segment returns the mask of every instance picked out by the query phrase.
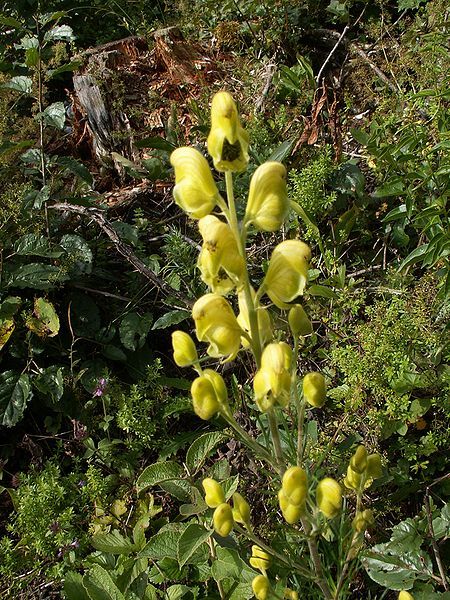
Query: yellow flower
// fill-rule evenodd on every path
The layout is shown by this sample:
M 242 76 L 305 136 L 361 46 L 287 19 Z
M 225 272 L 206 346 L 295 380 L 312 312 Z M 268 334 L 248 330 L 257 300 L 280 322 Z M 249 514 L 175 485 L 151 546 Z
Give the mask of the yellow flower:
M 367 456 L 367 465 L 366 470 L 368 478 L 377 479 L 382 476 L 382 469 L 381 458 L 379 454 L 375 453 Z
M 245 525 L 250 527 L 250 520 L 251 516 L 250 507 L 248 503 L 242 495 L 237 492 L 235 492 L 232 497 L 233 499 L 233 513 L 234 521 Z
M 338 482 L 331 478 L 328 477 L 321 480 L 317 485 L 316 494 L 317 504 L 320 511 L 329 519 L 335 517 L 340 511 L 342 503 L 342 492 L 341 487 Z
M 261 343 L 263 347 L 270 339 L 271 341 L 273 335 L 272 330 L 272 324 L 270 315 L 267 309 L 263 307 L 257 307 L 256 310 L 259 333 Z M 243 330 L 250 334 L 250 326 L 249 313 L 245 293 L 241 290 L 238 294 L 238 300 L 239 312 L 237 320 Z M 245 348 L 249 347 L 250 343 L 246 337 L 243 337 L 241 341 L 243 347 Z M 253 299 L 255 296 L 255 292 L 251 287 L 251 294 Z
M 210 356 L 217 357 L 221 357 L 228 356 L 227 360 L 232 360 L 237 354 L 240 348 L 240 342 L 242 331 L 237 321 L 231 306 L 223 297 L 217 294 L 211 293 L 203 296 L 197 300 L 193 307 L 192 315 L 196 325 L 196 334 L 199 341 L 209 342 L 207 351 Z
M 405 591 L 400 591 L 399 595 L 398 596 L 398 600 L 414 600 L 414 598 L 409 592 Z
M 287 523 L 294 524 L 299 521 L 302 515 L 304 508 L 304 504 L 296 505 L 290 503 L 288 498 L 281 488 L 278 493 L 279 506 L 282 512 L 283 516 Z
M 264 574 L 270 566 L 271 562 L 271 558 L 269 554 L 262 549 L 257 545 L 252 545 L 252 556 L 249 561 L 251 566 L 262 571 Z
M 311 335 L 313 331 L 312 324 L 302 306 L 296 303 L 289 311 L 288 320 L 291 331 L 294 337 L 301 336 L 306 336 Z
M 364 531 L 370 526 L 374 524 L 374 520 L 372 512 L 369 508 L 366 510 L 357 512 L 352 522 L 352 526 L 355 531 L 359 533 Z
M 302 467 L 294 466 L 287 469 L 284 474 L 282 480 L 282 489 L 287 498 L 290 503 L 298 506 L 303 504 L 306 498 L 307 490 L 307 478 L 306 473 Z
M 232 530 L 234 525 L 232 510 L 230 505 L 226 503 L 221 503 L 215 510 L 213 516 L 213 525 L 216 533 L 222 537 L 227 537 Z
M 262 285 L 264 290 L 275 305 L 282 309 L 291 307 L 285 303 L 290 302 L 303 292 L 307 281 L 308 269 L 308 262 L 310 258 L 310 250 L 308 246 L 299 240 L 286 240 L 278 245 L 274 250 L 271 257 L 266 275 Z
M 225 494 L 223 489 L 220 483 L 211 478 L 206 478 L 202 481 L 202 485 L 205 491 L 205 501 L 208 507 L 213 508 L 217 508 L 220 504 L 225 503 Z
M 269 344 L 263 351 L 261 359 L 261 367 L 254 377 L 254 384 L 255 400 L 260 410 L 264 412 L 270 409 L 276 403 L 285 408 L 288 404 L 290 399 L 291 379 L 290 371 L 292 356 L 292 352 L 289 346 L 283 342 Z
M 350 460 L 350 465 L 351 469 L 357 473 L 361 474 L 366 470 L 367 466 L 367 451 L 363 445 L 359 445 Z
M 251 179 L 248 199 L 244 221 L 245 224 L 252 224 L 256 229 L 266 231 L 277 231 L 281 226 L 286 218 L 289 206 L 287 193 L 286 178 L 286 169 L 280 162 L 266 162 L 257 168 Z
M 213 215 L 209 215 L 199 220 L 199 230 L 203 239 L 203 245 L 197 264 L 201 272 L 202 279 L 215 293 L 226 294 L 238 285 L 245 268 L 245 261 L 239 253 L 236 240 L 229 226 Z
M 303 394 L 306 401 L 313 407 L 321 407 L 325 403 L 326 397 L 326 384 L 325 379 L 321 373 L 315 372 L 307 373 L 303 380 Z
M 191 365 L 198 361 L 197 351 L 194 342 L 189 334 L 179 330 L 172 333 L 172 343 L 174 351 L 173 357 L 176 364 L 180 367 L 186 367 Z
M 252 584 L 252 589 L 256 599 L 259 600 L 267 600 L 270 594 L 271 587 L 269 580 L 266 576 L 262 575 L 258 575 L 253 579 Z
M 192 218 L 199 219 L 209 214 L 215 207 L 220 197 L 218 190 L 215 183 L 207 161 L 195 148 L 182 147 L 175 150 L 171 155 L 170 160 L 175 172 L 175 186 L 173 192 L 175 202 Z
M 361 484 L 362 475 L 353 470 L 350 465 L 349 467 L 348 465 L 346 477 L 344 479 L 344 483 L 345 487 L 349 489 L 358 490 Z
M 248 154 L 248 148 L 249 140 L 248 135 L 241 125 L 237 109 L 234 101 L 232 97 L 228 92 L 223 91 L 217 93 L 213 98 L 211 108 L 211 129 L 207 141 L 208 152 L 213 159 L 215 168 L 219 171 L 241 171 L 246 168 L 249 159 Z
M 191 386 L 191 392 L 193 400 L 193 408 L 195 413 L 203 420 L 210 420 L 217 412 L 228 413 L 229 409 L 228 403 L 226 386 L 223 378 L 213 370 L 207 369 L 203 371 L 202 375 L 194 380 Z
M 287 600 L 299 600 L 299 596 L 297 591 L 289 589 L 290 588 L 285 588 L 284 593 L 284 598 Z

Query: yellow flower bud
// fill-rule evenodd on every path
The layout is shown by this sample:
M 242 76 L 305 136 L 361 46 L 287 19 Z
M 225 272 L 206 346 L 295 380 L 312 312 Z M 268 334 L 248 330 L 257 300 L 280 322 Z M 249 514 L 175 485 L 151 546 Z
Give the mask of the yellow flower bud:
M 403 590 L 402 592 L 401 590 L 398 596 L 398 600 L 414 600 L 414 597 L 408 592 Z
M 175 172 L 175 186 L 173 192 L 174 200 L 187 214 L 193 218 L 198 219 L 207 215 L 214 209 L 220 197 L 218 190 L 215 183 L 207 161 L 195 148 L 182 147 L 175 150 L 171 155 L 170 160 Z
M 250 183 L 249 193 L 245 216 L 244 223 L 249 224 L 253 224 L 256 229 L 266 231 L 277 231 L 281 226 L 286 218 L 289 206 L 287 193 L 286 178 L 286 169 L 280 162 L 266 162 L 258 167 L 252 177 Z
M 284 593 L 284 598 L 288 600 L 298 600 L 299 598 L 298 592 L 290 589 L 289 588 L 285 588 Z
M 313 331 L 312 324 L 302 306 L 296 303 L 289 311 L 288 320 L 291 331 L 294 337 L 301 336 L 306 336 L 311 335 Z
M 267 600 L 270 594 L 271 587 L 269 580 L 266 576 L 262 575 L 258 575 L 253 579 L 252 584 L 252 589 L 256 599 L 259 600 Z
M 202 485 L 205 491 L 205 501 L 208 507 L 213 508 L 217 508 L 221 504 L 225 503 L 225 494 L 223 489 L 220 483 L 211 478 L 206 478 L 202 481 Z
M 350 461 L 350 465 L 351 469 L 357 473 L 362 473 L 366 470 L 367 466 L 367 451 L 363 445 L 359 445 L 353 456 L 351 457 Z
M 249 527 L 251 516 L 250 507 L 248 503 L 245 499 L 240 493 L 237 492 L 232 495 L 233 503 L 233 513 L 234 521 L 245 525 Z
M 219 536 L 223 537 L 227 537 L 233 529 L 234 523 L 233 517 L 232 510 L 230 505 L 226 503 L 221 503 L 215 510 L 213 514 L 213 523 L 214 529 Z
M 303 394 L 306 401 L 313 407 L 321 407 L 325 403 L 326 397 L 326 386 L 325 379 L 321 373 L 315 372 L 307 373 L 303 380 Z
M 252 556 L 249 561 L 251 566 L 264 572 L 270 567 L 271 562 L 271 558 L 269 554 L 262 549 L 257 545 L 252 545 Z
M 287 523 L 294 524 L 299 521 L 302 515 L 304 508 L 304 503 L 297 505 L 290 503 L 288 498 L 281 488 L 278 493 L 279 506 L 282 512 L 283 516 Z
M 270 315 L 267 309 L 263 307 L 258 307 L 256 310 L 260 339 L 263 346 L 270 340 L 271 340 L 273 335 L 272 330 L 272 325 Z M 239 315 L 238 315 L 237 320 L 242 329 L 250 335 L 250 326 L 249 315 L 245 293 L 241 290 L 238 294 Z M 244 336 L 241 341 L 243 347 L 247 348 L 251 343 Z M 251 294 L 253 299 L 255 296 L 255 292 L 251 287 Z
M 366 472 L 368 477 L 372 479 L 379 479 L 382 475 L 382 467 L 381 458 L 379 454 L 375 453 L 367 456 L 367 463 Z
M 306 498 L 307 490 L 307 478 L 306 473 L 302 467 L 294 466 L 287 469 L 284 474 L 282 480 L 282 489 L 287 498 L 290 503 L 298 506 L 303 504 Z
M 197 300 L 193 307 L 192 315 L 196 325 L 196 334 L 199 341 L 205 341 L 209 343 L 207 351 L 210 356 L 217 357 L 228 356 L 228 360 L 234 359 L 240 348 L 240 342 L 242 331 L 237 321 L 231 306 L 223 297 L 217 294 L 210 293 L 203 296 Z
M 341 487 L 338 482 L 331 478 L 328 477 L 321 480 L 317 485 L 316 494 L 317 504 L 320 511 L 329 519 L 334 518 L 340 511 L 342 503 L 342 494 Z
M 245 262 L 239 252 L 235 238 L 229 226 L 213 215 L 209 215 L 199 220 L 199 230 L 203 239 L 203 245 L 197 264 L 201 272 L 203 281 L 216 293 L 225 294 L 238 285 L 245 268 Z
M 370 526 L 374 524 L 373 514 L 371 510 L 368 509 L 361 512 L 357 512 L 352 522 L 352 526 L 355 531 L 359 533 L 364 531 Z
M 215 94 L 212 101 L 211 110 L 211 129 L 207 141 L 208 152 L 213 159 L 215 168 L 219 171 L 241 171 L 246 168 L 249 159 L 248 154 L 248 148 L 249 140 L 247 132 L 242 128 L 236 106 L 232 96 L 227 92 L 223 91 Z
M 212 370 L 208 369 L 203 371 L 202 375 L 194 380 L 191 386 L 191 392 L 193 400 L 193 405 L 194 411 L 198 416 L 204 420 L 209 420 L 218 412 L 226 413 L 229 411 L 226 386 L 224 380 L 219 374 Z
M 310 250 L 308 246 L 299 240 L 286 240 L 275 247 L 271 257 L 266 275 L 262 285 L 264 290 L 275 305 L 282 309 L 290 307 L 286 303 L 290 302 L 303 292 L 307 281 L 308 269 L 308 262 L 310 258 Z
M 172 344 L 174 352 L 173 356 L 176 364 L 180 367 L 186 367 L 191 365 L 196 362 L 198 359 L 197 351 L 194 342 L 189 334 L 179 330 L 172 333 Z
M 283 342 L 269 344 L 264 350 L 261 359 L 261 367 L 254 377 L 254 384 L 255 400 L 260 410 L 264 412 L 268 410 L 276 403 L 284 408 L 288 405 L 290 398 L 291 380 L 290 369 L 292 358 L 292 352 L 289 346 Z
M 349 465 L 347 469 L 347 474 L 344 480 L 344 485 L 349 489 L 358 490 L 361 484 L 362 476 L 351 468 Z

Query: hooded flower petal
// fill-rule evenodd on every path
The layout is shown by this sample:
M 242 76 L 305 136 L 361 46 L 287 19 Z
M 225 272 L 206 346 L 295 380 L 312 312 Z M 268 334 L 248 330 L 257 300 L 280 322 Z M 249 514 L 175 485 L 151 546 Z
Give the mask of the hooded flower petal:
M 211 129 L 207 141 L 208 152 L 213 159 L 215 168 L 219 171 L 241 171 L 246 168 L 248 161 L 248 146 L 249 140 L 248 135 L 241 125 L 237 109 L 234 101 L 232 97 L 228 92 L 223 91 L 217 93 L 213 98 L 211 108 Z
M 207 161 L 195 148 L 182 147 L 175 150 L 171 155 L 170 160 L 175 172 L 175 186 L 173 192 L 175 202 L 192 218 L 199 219 L 209 214 L 215 207 L 220 197 L 218 190 L 215 183 Z
M 286 218 L 289 206 L 288 199 L 286 181 L 286 169 L 281 163 L 275 162 L 266 162 L 258 167 L 252 177 L 250 184 L 249 194 L 245 217 L 245 223 L 252 223 L 256 229 L 266 231 L 275 231 L 279 229 Z

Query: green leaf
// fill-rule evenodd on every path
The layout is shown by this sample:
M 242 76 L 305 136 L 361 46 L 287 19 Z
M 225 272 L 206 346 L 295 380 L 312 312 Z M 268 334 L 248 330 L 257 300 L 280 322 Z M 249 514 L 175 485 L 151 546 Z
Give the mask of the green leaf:
M 165 481 L 182 478 L 184 474 L 182 467 L 177 463 L 173 461 L 165 461 L 150 465 L 145 469 L 138 478 L 136 484 L 138 492 L 139 493 L 145 489 L 159 484 Z
M 22 301 L 19 297 L 11 296 L 5 299 L 0 305 L 0 350 L 2 349 L 12 334 L 15 328 L 15 323 L 13 318 L 20 306 Z
M 63 368 L 56 365 L 52 365 L 40 371 L 40 373 L 33 378 L 33 384 L 38 391 L 45 396 L 49 396 L 52 402 L 56 403 L 62 398 L 64 391 L 64 385 Z
M 45 33 L 44 37 L 44 41 L 60 40 L 65 41 L 75 41 L 75 36 L 71 27 L 67 25 L 57 25 Z
M 397 196 L 403 194 L 405 190 L 403 180 L 400 179 L 392 181 L 389 181 L 379 187 L 373 192 L 372 197 L 377 198 L 381 198 L 393 196 Z
M 139 553 L 139 557 L 145 557 L 154 560 L 162 560 L 165 558 L 173 559 L 178 563 L 178 541 L 183 532 L 189 525 L 184 525 L 174 524 L 163 528 L 158 533 L 151 537 L 144 549 Z
M 213 563 L 211 569 L 211 574 L 213 578 L 219 581 L 229 578 L 239 582 L 249 583 L 250 584 L 256 574 L 240 557 L 237 551 L 227 548 L 218 546 L 216 549 L 217 558 Z
M 58 76 L 63 73 L 67 72 L 71 72 L 75 71 L 81 66 L 82 62 L 81 60 L 74 60 L 70 62 L 60 66 L 55 69 L 51 69 L 47 70 L 47 75 L 50 79 Z
M 350 132 L 353 138 L 359 143 L 364 146 L 368 146 L 369 138 L 368 134 L 360 129 L 351 129 Z
M 386 223 L 397 220 L 406 216 L 407 214 L 407 209 L 406 204 L 401 204 L 401 205 L 391 210 L 382 220 L 382 222 Z
M 186 456 L 186 465 L 190 473 L 194 474 L 198 472 L 206 459 L 212 451 L 228 437 L 221 432 L 216 431 L 203 434 L 194 441 L 188 450 Z
M 30 94 L 32 90 L 32 78 L 25 76 L 14 76 L 7 82 L 0 85 L 0 88 L 6 88 L 26 94 Z
M 166 590 L 167 600 L 178 600 L 187 594 L 191 592 L 191 588 L 185 585 L 180 584 L 176 584 L 171 586 Z
M 69 276 L 63 272 L 60 268 L 52 265 L 48 265 L 40 263 L 32 263 L 22 266 L 14 270 L 10 275 L 7 283 L 8 287 L 29 288 L 41 290 L 48 290 L 56 286 L 59 282 L 67 280 Z
M 204 543 L 205 543 L 212 534 L 212 531 L 205 529 L 202 525 L 191 523 L 182 534 L 179 538 L 178 543 L 178 551 L 177 551 L 180 568 L 186 564 L 198 548 Z
M 0 351 L 4 347 L 7 342 L 12 334 L 15 328 L 15 322 L 13 318 L 0 318 Z
M 129 539 L 124 537 L 118 530 L 114 530 L 108 533 L 100 533 L 92 537 L 91 542 L 95 549 L 103 552 L 120 555 L 121 554 L 127 555 L 136 550 L 135 546 Z
M 425 244 L 420 246 L 411 252 L 402 262 L 398 268 L 399 273 L 400 272 L 412 264 L 419 262 L 422 257 L 427 253 L 429 249 L 428 244 Z
M 56 128 L 62 130 L 64 127 L 66 117 L 64 103 L 62 102 L 55 102 L 45 108 L 45 109 L 42 113 L 38 113 L 36 117 L 42 116 L 45 124 Z
M 23 29 L 23 26 L 21 22 L 11 17 L 3 16 L 5 15 L 0 15 L 0 22 L 8 27 L 12 27 L 16 29 Z
M 70 571 L 65 574 L 64 585 L 63 589 L 66 600 L 91 600 L 83 584 L 83 576 L 76 572 Z
M 135 312 L 127 314 L 122 320 L 119 329 L 120 339 L 125 348 L 132 351 L 142 347 L 151 328 L 153 319 L 151 313 L 146 313 L 142 316 Z
M 172 479 L 164 481 L 159 484 L 162 489 L 179 500 L 185 502 L 189 500 L 191 496 L 191 486 L 188 481 L 184 479 L 178 478 L 180 479 Z
M 317 296 L 326 298 L 333 299 L 337 298 L 337 294 L 331 288 L 321 285 L 315 284 L 307 287 L 307 292 L 312 296 Z
M 137 148 L 149 148 L 163 150 L 171 152 L 178 147 L 167 140 L 161 137 L 157 136 L 145 138 L 134 143 Z
M 43 298 L 37 298 L 34 302 L 34 310 L 33 315 L 28 317 L 26 320 L 26 324 L 28 329 L 40 337 L 53 337 L 58 334 L 60 326 L 59 318 L 52 304 Z
M 22 417 L 27 404 L 33 396 L 29 375 L 23 374 L 13 371 L 7 371 L 0 374 L 0 425 L 11 427 L 15 425 Z
M 186 319 L 190 317 L 191 313 L 185 310 L 174 310 L 165 314 L 159 318 L 157 320 L 153 325 L 152 330 L 160 329 L 164 329 L 174 325 L 178 324 Z
M 58 156 L 56 159 L 56 164 L 63 167 L 78 177 L 83 181 L 87 183 L 89 186 L 93 186 L 93 179 L 92 175 L 86 166 L 78 160 L 68 156 Z
M 48 239 L 42 236 L 31 233 L 21 236 L 14 244 L 14 249 L 15 253 L 21 256 L 28 256 L 32 255 L 51 258 L 57 258 L 63 255 L 62 249 L 57 246 L 53 248 L 50 245 Z
M 126 600 L 106 569 L 99 565 L 94 565 L 83 578 L 83 584 L 91 600 Z
M 291 139 L 284 142 L 279 146 L 274 151 L 267 159 L 267 161 L 283 162 L 285 160 L 291 155 L 292 150 L 295 143 L 295 138 L 291 138 Z
M 90 268 L 93 258 L 92 252 L 86 240 L 80 236 L 73 234 L 65 234 L 60 241 L 60 245 L 68 254 L 72 262 L 76 264 L 78 271 L 90 273 Z
M 39 53 L 37 48 L 31 47 L 26 50 L 25 55 L 25 64 L 29 67 L 35 67 L 38 65 L 39 61 Z

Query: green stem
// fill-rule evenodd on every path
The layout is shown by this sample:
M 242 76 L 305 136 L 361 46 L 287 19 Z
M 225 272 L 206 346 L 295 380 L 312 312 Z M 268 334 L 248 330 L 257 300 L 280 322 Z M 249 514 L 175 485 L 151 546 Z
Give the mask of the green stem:
M 268 453 L 266 449 L 262 446 L 247 433 L 236 421 L 232 415 L 231 411 L 228 413 L 221 413 L 223 417 L 227 422 L 235 431 L 240 437 L 242 442 L 250 448 L 255 452 L 256 456 L 262 459 L 267 463 L 275 470 L 278 471 L 277 465 L 274 465 L 273 457 Z
M 254 355 L 257 368 L 261 367 L 260 366 L 262 349 L 261 344 L 257 315 L 254 302 L 252 297 L 247 265 L 247 259 L 245 249 L 238 222 L 237 217 L 234 195 L 232 173 L 231 171 L 225 171 L 225 178 L 229 212 L 228 219 L 230 227 L 235 237 L 239 253 L 244 261 L 245 265 L 243 277 L 243 289 L 249 317 L 250 333 L 252 341 L 252 348 Z
M 325 600 L 333 600 L 333 596 L 323 573 L 322 564 L 318 549 L 316 538 L 311 535 L 311 528 L 310 524 L 306 518 L 302 516 L 301 523 L 306 535 L 307 535 L 307 541 L 311 559 L 313 563 L 316 577 L 315 581 L 323 593 Z
M 309 569 L 297 563 L 289 561 L 285 556 L 275 551 L 262 540 L 255 535 L 254 533 L 247 530 L 235 523 L 234 527 L 236 531 L 243 535 L 256 544 L 265 551 L 272 556 L 287 566 L 296 570 L 296 572 L 307 578 L 312 579 L 314 578 L 314 576 Z
M 217 559 L 217 555 L 215 549 L 214 541 L 212 537 L 208 537 L 208 546 L 209 544 L 211 558 L 213 561 Z M 223 588 L 221 580 L 215 579 L 221 600 L 225 600 L 226 596 L 226 595 Z
M 267 413 L 268 417 L 270 431 L 274 448 L 274 451 L 277 465 L 277 469 L 281 478 L 284 473 L 286 469 L 283 454 L 278 428 L 278 424 L 275 412 L 272 407 Z
M 303 459 L 304 427 L 305 407 L 306 403 L 303 397 L 300 401 L 298 390 L 297 364 L 299 351 L 299 342 L 297 337 L 294 338 L 294 355 L 293 359 L 294 369 L 292 386 L 297 412 L 297 465 L 301 466 Z

